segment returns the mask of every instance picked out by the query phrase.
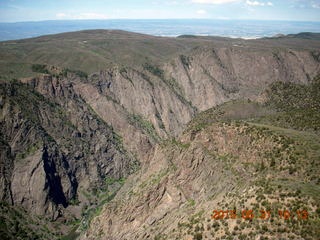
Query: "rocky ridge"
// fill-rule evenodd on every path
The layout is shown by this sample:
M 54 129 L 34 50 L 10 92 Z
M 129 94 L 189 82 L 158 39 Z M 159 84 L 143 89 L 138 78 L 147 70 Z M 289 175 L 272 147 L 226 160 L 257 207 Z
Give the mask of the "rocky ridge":
M 273 239 L 315 239 L 319 233 L 317 226 L 320 220 L 319 191 L 319 150 L 320 142 L 318 129 L 319 125 L 318 104 L 319 77 L 310 87 L 302 86 L 303 101 L 294 98 L 296 84 L 289 84 L 284 88 L 281 83 L 276 83 L 271 87 L 272 91 L 267 93 L 268 99 L 264 104 L 248 101 L 235 101 L 227 103 L 202 113 L 191 122 L 185 132 L 177 139 L 168 140 L 157 146 L 149 161 L 135 174 L 129 177 L 127 182 L 114 198 L 92 222 L 91 226 L 81 239 L 220 239 L 230 238 L 246 239 L 255 237 Z M 299 110 L 293 113 L 290 107 L 279 106 L 286 101 L 282 97 L 289 98 L 287 105 L 293 104 L 296 110 L 301 107 L 315 109 L 309 121 L 304 123 L 309 131 L 293 130 L 300 129 L 300 125 L 283 128 L 281 118 L 286 118 L 285 111 L 289 111 L 293 119 L 300 116 Z M 235 211 L 238 216 L 234 219 L 223 217 L 215 220 L 213 210 Z M 251 220 L 242 218 L 241 212 L 246 209 L 252 210 L 255 217 Z M 279 216 L 279 211 L 289 211 L 292 216 L 289 220 Z M 261 211 L 270 213 L 269 219 L 261 219 Z M 303 220 L 299 214 L 305 210 L 309 217 Z M 279 120 L 271 125 L 266 124 L 272 117 Z M 317 116 L 317 121 L 312 121 L 312 116 Z M 274 104 L 280 108 L 275 112 Z

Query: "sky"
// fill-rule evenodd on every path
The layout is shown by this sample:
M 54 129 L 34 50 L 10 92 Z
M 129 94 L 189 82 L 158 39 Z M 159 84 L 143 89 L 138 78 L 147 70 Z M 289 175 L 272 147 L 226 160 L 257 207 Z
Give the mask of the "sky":
M 0 22 L 15 22 L 32 21 L 55 20 L 86 19 L 227 19 L 238 20 L 243 19 L 266 20 L 312 21 L 320 22 L 320 0 L 161 0 L 63 0 L 0 0 Z

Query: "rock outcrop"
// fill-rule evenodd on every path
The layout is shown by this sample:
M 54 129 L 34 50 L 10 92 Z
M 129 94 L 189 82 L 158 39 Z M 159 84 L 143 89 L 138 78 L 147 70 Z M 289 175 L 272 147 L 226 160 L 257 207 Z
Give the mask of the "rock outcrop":
M 35 79 L 30 82 L 33 87 L 17 82 L 1 82 L 1 138 L 3 151 L 1 151 L 1 170 L 2 174 L 1 199 L 15 205 L 21 205 L 34 214 L 50 216 L 51 219 L 55 220 L 62 215 L 66 208 L 76 201 L 83 202 L 78 207 L 74 207 L 72 214 L 79 217 L 81 212 L 81 205 L 89 201 L 83 194 L 103 186 L 106 178 L 120 179 L 132 173 L 137 163 L 133 156 L 124 149 L 119 136 L 115 134 L 111 127 L 103 122 L 87 104 L 73 91 L 73 87 L 68 83 L 47 76 L 41 79 L 41 84 Z M 37 87 L 39 92 L 34 91 Z
M 127 182 L 114 198 L 92 222 L 89 229 L 82 235 L 81 239 L 103 239 L 107 240 L 118 239 L 223 239 L 238 236 L 242 239 L 258 237 L 275 239 L 280 238 L 291 238 L 296 239 L 307 238 L 314 239 L 319 233 L 317 226 L 319 219 L 318 186 L 319 155 L 320 137 L 312 131 L 300 131 L 258 123 L 261 122 L 270 122 L 273 117 L 279 121 L 285 116 L 264 105 L 248 101 L 233 101 L 201 114 L 191 122 L 188 128 L 178 139 L 168 140 L 157 146 L 149 161 L 135 174 L 129 177 Z M 316 93 L 312 94 L 305 87 L 302 96 L 311 103 L 318 102 Z M 214 211 L 235 211 L 236 215 L 233 219 L 227 214 L 219 218 L 214 218 Z M 254 218 L 244 220 L 242 210 L 253 210 Z M 303 105 L 304 101 L 294 100 L 291 94 L 282 97 L 290 97 L 288 104 Z M 286 220 L 278 213 L 284 209 L 290 212 L 292 219 Z M 270 219 L 264 219 L 260 211 L 270 211 Z M 298 211 L 306 211 L 309 219 L 296 215 Z M 291 117 L 299 119 L 300 112 L 291 112 Z M 319 122 L 310 121 L 314 128 L 318 130 Z M 316 117 L 319 121 L 319 115 L 315 110 L 310 118 Z M 314 85 L 312 91 L 319 88 L 319 83 Z M 308 192 L 311 188 L 316 192 Z M 240 119 L 238 112 L 242 112 Z

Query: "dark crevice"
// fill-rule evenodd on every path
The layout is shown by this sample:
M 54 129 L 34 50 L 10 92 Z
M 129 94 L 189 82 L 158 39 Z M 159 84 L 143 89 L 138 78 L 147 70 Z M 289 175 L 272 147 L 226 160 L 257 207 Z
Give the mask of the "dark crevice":
M 44 169 L 46 176 L 46 182 L 45 187 L 49 192 L 48 194 L 51 201 L 57 205 L 61 204 L 62 206 L 66 208 L 68 204 L 62 188 L 61 179 L 57 171 L 55 162 L 54 161 L 54 156 L 48 153 L 48 149 L 45 145 L 43 152 L 42 158 L 44 162 Z

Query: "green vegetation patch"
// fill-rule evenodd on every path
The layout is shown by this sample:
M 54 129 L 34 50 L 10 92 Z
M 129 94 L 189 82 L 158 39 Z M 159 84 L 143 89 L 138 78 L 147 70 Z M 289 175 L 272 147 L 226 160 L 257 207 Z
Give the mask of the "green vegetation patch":
M 34 143 L 30 145 L 26 148 L 24 152 L 18 153 L 16 157 L 18 159 L 22 159 L 28 156 L 32 155 L 38 150 L 42 147 L 43 143 L 41 142 L 37 142 L 35 143 Z
M 33 64 L 31 67 L 32 71 L 38 73 L 49 74 L 49 72 L 47 68 L 47 65 L 39 64 Z
M 87 192 L 83 191 L 82 194 L 90 201 L 89 205 L 85 205 L 82 210 L 82 219 L 79 227 L 81 231 L 85 231 L 89 227 L 91 222 L 94 217 L 100 215 L 104 205 L 112 200 L 116 195 L 118 191 L 124 184 L 126 180 L 125 178 L 115 179 L 117 178 L 107 177 L 105 180 L 105 184 L 102 186 L 98 188 L 99 187 L 92 187 L 92 191 L 91 192 Z
M 164 70 L 161 69 L 157 66 L 152 65 L 148 63 L 145 63 L 143 66 L 144 69 L 148 71 L 154 75 L 160 77 L 158 78 L 163 79 L 165 78 L 164 74 Z
M 152 139 L 157 142 L 161 141 L 160 140 L 160 138 L 156 132 L 156 131 L 152 123 L 142 117 L 141 115 L 137 114 L 129 114 L 128 117 L 130 123 L 135 126 L 139 128 Z
M 267 103 L 265 104 L 278 110 L 278 114 L 261 120 L 263 122 L 269 121 L 273 125 L 300 130 L 317 131 L 315 132 L 320 132 L 320 74 L 308 85 L 280 82 L 273 83 L 266 92 L 268 97 Z
M 78 70 L 73 70 L 66 68 L 64 70 L 63 68 L 61 75 L 65 77 L 67 77 L 69 73 L 72 74 L 73 74 L 81 78 L 87 79 L 88 78 L 88 74 L 86 72 Z
M 15 239 L 19 240 L 32 239 L 58 239 L 59 236 L 55 234 L 46 226 L 44 221 L 41 220 L 35 216 L 30 216 L 26 211 L 21 208 L 16 206 L 12 206 L 4 202 L 0 202 L 0 233 L 1 239 L 8 240 Z

